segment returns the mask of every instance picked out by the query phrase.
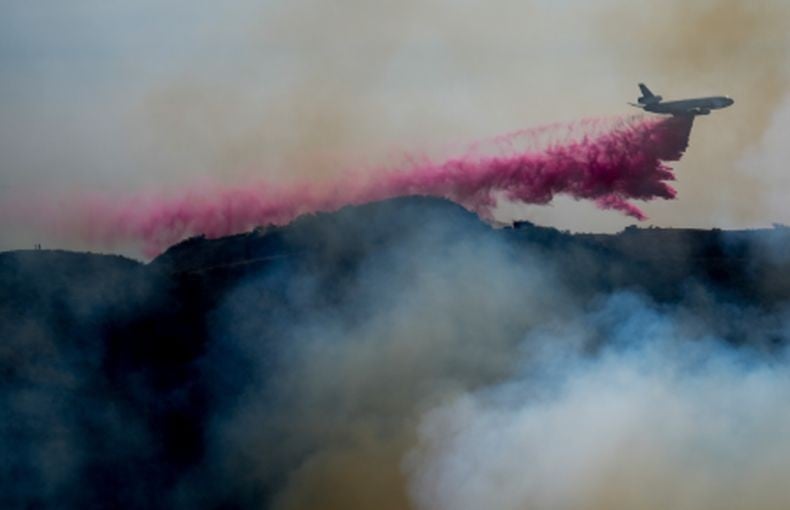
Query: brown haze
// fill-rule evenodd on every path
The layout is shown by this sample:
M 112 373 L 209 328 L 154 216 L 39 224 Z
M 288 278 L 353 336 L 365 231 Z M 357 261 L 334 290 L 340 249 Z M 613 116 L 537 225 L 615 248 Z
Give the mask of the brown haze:
M 644 81 L 667 98 L 724 93 L 735 97 L 735 106 L 698 119 L 685 160 L 678 165 L 678 200 L 646 206 L 651 224 L 732 227 L 790 220 L 790 212 L 763 208 L 762 197 L 788 185 L 767 175 L 783 174 L 745 169 L 734 161 L 759 143 L 787 89 L 790 19 L 787 3 L 780 0 L 669 2 L 499 2 L 434 0 L 372 3 L 357 1 L 333 3 L 307 0 L 258 6 L 247 1 L 217 9 L 198 8 L 198 18 L 175 19 L 184 12 L 152 2 L 136 7 L 159 25 L 125 27 L 128 41 L 108 65 L 70 52 L 79 36 L 69 32 L 70 24 L 24 32 L 55 37 L 52 57 L 25 74 L 14 60 L 0 61 L 15 93 L 3 95 L 0 201 L 4 195 L 18 196 L 29 189 L 115 190 L 124 193 L 165 188 L 178 190 L 204 179 L 239 183 L 255 177 L 281 181 L 324 178 L 346 170 L 395 165 L 404 152 L 434 152 L 445 146 L 543 123 L 634 112 L 625 102 L 637 96 L 636 82 Z M 598 212 L 593 205 L 560 199 L 554 207 L 503 207 L 502 220 L 518 216 L 573 230 L 617 230 L 631 222 L 615 214 Z M 111 43 L 113 23 L 124 22 L 124 8 L 87 0 L 74 15 L 76 21 L 91 15 Z M 0 248 L 51 240 L 21 223 L 3 226 Z M 57 240 L 78 248 L 80 240 Z
M 462 7 L 442 0 L 371 3 L 357 0 L 330 5 L 312 0 L 262 9 L 258 17 L 223 29 L 241 31 L 246 47 L 231 75 L 218 75 L 199 59 L 185 63 L 176 75 L 151 91 L 143 103 L 152 133 L 154 151 L 169 153 L 177 165 L 185 161 L 206 173 L 239 179 L 253 175 L 282 180 L 297 178 L 321 179 L 359 165 L 383 166 L 405 150 L 431 150 L 437 144 L 456 142 L 549 119 L 518 105 L 528 87 L 523 68 L 500 64 L 499 59 L 519 54 L 519 48 L 536 46 L 535 34 L 542 38 L 547 31 L 529 19 L 530 9 L 522 2 L 506 1 L 493 10 L 475 2 Z M 502 112 L 515 109 L 524 115 L 520 119 L 501 122 Z M 504 90 L 514 101 L 509 104 L 498 97 Z
M 331 6 L 311 1 L 262 10 L 260 16 L 225 29 L 241 31 L 247 46 L 235 75 L 217 80 L 198 59 L 185 65 L 180 76 L 149 93 L 146 103 L 157 149 L 173 156 L 173 165 L 236 180 L 255 175 L 278 180 L 321 179 L 349 168 L 387 166 L 403 151 L 429 151 L 446 144 L 547 122 L 629 110 L 623 103 L 636 97 L 636 81 L 644 81 L 667 98 L 727 93 L 736 99 L 735 107 L 698 120 L 689 153 L 679 167 L 679 200 L 647 206 L 652 223 L 663 225 L 742 226 L 788 220 L 761 206 L 761 196 L 777 185 L 773 180 L 740 171 L 736 163 L 743 152 L 760 140 L 788 89 L 790 7 L 782 1 L 610 2 L 597 9 L 584 5 L 508 2 L 462 4 L 433 0 L 425 2 L 380 3 L 348 2 Z M 561 201 L 557 208 L 503 207 L 503 219 L 524 214 L 537 221 L 573 229 L 613 230 L 630 223 L 627 219 L 594 211 L 592 205 Z

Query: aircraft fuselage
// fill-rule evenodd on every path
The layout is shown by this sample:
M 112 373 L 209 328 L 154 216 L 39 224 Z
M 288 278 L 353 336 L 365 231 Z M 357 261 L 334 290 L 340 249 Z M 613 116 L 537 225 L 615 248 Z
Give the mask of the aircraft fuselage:
M 677 115 L 704 115 L 709 114 L 711 110 L 719 109 L 727 107 L 735 103 L 731 98 L 724 96 L 711 96 L 707 97 L 679 100 L 667 101 L 663 101 L 651 104 L 646 104 L 642 106 L 644 110 L 650 112 Z

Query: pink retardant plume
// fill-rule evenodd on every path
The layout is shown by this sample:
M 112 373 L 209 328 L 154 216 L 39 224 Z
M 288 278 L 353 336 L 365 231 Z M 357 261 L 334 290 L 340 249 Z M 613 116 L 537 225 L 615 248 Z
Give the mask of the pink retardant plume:
M 629 200 L 673 199 L 676 191 L 666 182 L 674 179 L 672 170 L 663 163 L 678 160 L 687 146 L 693 117 L 654 118 L 630 117 L 607 120 L 593 120 L 516 132 L 471 145 L 459 156 L 436 162 L 426 158 L 413 160 L 403 168 L 384 170 L 365 176 L 350 173 L 327 184 L 278 186 L 259 182 L 242 186 L 193 189 L 180 195 L 142 196 L 119 200 L 103 196 L 80 196 L 78 201 L 62 203 L 56 210 L 38 208 L 38 219 L 61 232 L 66 231 L 89 242 L 107 245 L 122 243 L 142 243 L 146 255 L 152 256 L 185 237 L 200 234 L 215 237 L 246 231 L 256 226 L 286 224 L 301 214 L 335 210 L 344 206 L 408 195 L 436 196 L 452 200 L 490 220 L 498 199 L 534 204 L 548 204 L 557 193 L 594 201 L 600 208 L 617 210 L 642 221 L 646 215 Z

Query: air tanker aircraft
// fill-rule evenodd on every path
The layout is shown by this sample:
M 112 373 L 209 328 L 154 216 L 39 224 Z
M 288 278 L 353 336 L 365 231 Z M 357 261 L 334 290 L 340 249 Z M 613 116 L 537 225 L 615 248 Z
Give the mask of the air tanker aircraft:
M 645 84 L 641 83 L 639 85 L 642 96 L 637 99 L 637 103 L 629 103 L 630 105 L 641 108 L 645 111 L 662 114 L 670 114 L 676 116 L 686 116 L 705 115 L 709 114 L 711 110 L 724 108 L 733 104 L 734 100 L 725 96 L 716 96 L 668 101 L 663 101 L 662 96 L 653 94 Z

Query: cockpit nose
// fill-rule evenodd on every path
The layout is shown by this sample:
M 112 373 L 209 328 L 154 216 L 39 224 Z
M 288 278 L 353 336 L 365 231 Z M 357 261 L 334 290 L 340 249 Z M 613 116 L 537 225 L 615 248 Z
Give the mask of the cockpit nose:
M 734 100 L 732 98 L 728 97 L 724 97 L 723 100 L 724 106 L 729 106 L 733 104 L 734 104 Z

